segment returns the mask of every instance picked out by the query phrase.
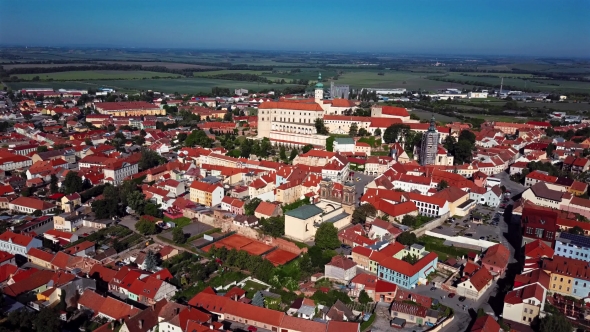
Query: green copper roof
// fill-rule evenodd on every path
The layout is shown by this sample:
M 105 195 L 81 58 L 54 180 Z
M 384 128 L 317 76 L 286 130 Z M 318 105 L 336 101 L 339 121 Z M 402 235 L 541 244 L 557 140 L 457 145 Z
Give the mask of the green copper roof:
M 289 211 L 285 213 L 287 215 L 298 219 L 305 220 L 310 218 L 316 215 L 323 213 L 323 210 L 318 207 L 314 205 L 305 205 L 293 210 Z
M 321 82 L 322 78 L 321 77 L 321 71 L 318 76 L 318 83 L 314 86 L 317 88 L 323 88 L 323 84 Z
M 437 131 L 436 126 L 436 124 L 435 119 L 433 114 L 430 122 L 430 125 L 428 131 L 431 132 L 435 132 Z

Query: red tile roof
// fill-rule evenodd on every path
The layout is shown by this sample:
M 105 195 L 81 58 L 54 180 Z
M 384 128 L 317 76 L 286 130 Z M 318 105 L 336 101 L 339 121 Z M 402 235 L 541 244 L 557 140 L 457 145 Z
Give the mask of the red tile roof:
M 334 256 L 331 260 L 327 265 L 329 265 L 346 270 L 348 270 L 355 267 L 356 265 L 357 264 L 353 261 L 343 256 Z
M 34 257 L 41 260 L 45 262 L 51 262 L 54 257 L 54 255 L 43 250 L 42 250 L 35 248 L 30 248 L 28 252 L 28 256 Z
M 482 262 L 485 264 L 500 268 L 501 269 L 505 269 L 509 262 L 510 257 L 510 253 L 508 248 L 501 244 L 495 244 L 487 249 L 487 250 L 483 257 Z
M 90 309 L 94 312 L 94 316 L 100 313 L 116 320 L 130 316 L 133 316 L 141 311 L 137 308 L 133 307 L 133 305 L 122 302 L 111 297 L 104 297 L 96 293 L 90 289 L 86 289 L 80 297 L 78 304 Z
M 474 288 L 478 291 L 481 291 L 489 282 L 493 280 L 493 276 L 491 275 L 490 271 L 484 268 L 481 268 L 469 279 Z
M 397 107 L 391 106 L 383 106 L 382 109 L 382 114 L 405 117 L 409 116 L 409 114 L 406 108 Z
M 107 111 L 113 111 L 136 110 L 161 110 L 158 106 L 147 102 L 141 101 L 135 101 L 131 102 L 100 102 L 94 104 L 97 109 L 101 109 Z
M 40 270 L 33 273 L 26 278 L 18 281 L 11 285 L 7 286 L 3 288 L 3 292 L 7 295 L 15 297 L 23 293 L 31 291 L 45 285 L 53 278 L 55 274 L 53 271 L 45 270 Z
M 277 102 L 271 101 L 267 102 L 264 102 L 259 105 L 259 109 L 277 109 L 298 110 L 311 111 L 324 112 L 320 105 L 314 102 L 310 103 L 304 103 L 284 101 L 279 101 Z
M 278 206 L 272 203 L 263 201 L 258 206 L 255 211 L 255 213 L 259 213 L 266 216 L 271 216 L 276 208 Z
M 22 246 L 28 246 L 29 244 L 33 239 L 33 237 L 25 236 L 26 235 L 17 234 L 11 231 L 7 231 L 1 234 L 0 235 L 0 241 L 9 242 Z
M 471 329 L 471 332 L 500 332 L 501 330 L 499 323 L 494 320 L 493 317 L 492 317 L 488 315 L 484 315 L 486 316 L 478 317 Z

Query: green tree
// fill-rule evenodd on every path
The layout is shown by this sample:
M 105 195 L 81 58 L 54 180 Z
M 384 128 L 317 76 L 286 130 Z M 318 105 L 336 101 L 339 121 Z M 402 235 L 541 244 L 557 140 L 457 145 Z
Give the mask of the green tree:
M 144 263 L 146 271 L 152 271 L 156 268 L 158 263 L 157 260 L 156 256 L 152 250 L 148 250 Z
M 187 138 L 189 136 L 185 133 L 179 133 L 177 137 L 177 138 L 180 143 L 184 142 Z
M 43 215 L 43 212 L 42 211 L 37 209 L 37 211 L 36 209 L 33 213 L 33 216 L 39 217 Z
M 140 219 L 135 225 L 136 230 L 143 235 L 149 235 L 154 234 L 157 232 L 157 228 L 155 223 L 144 219 Z
M 21 189 L 21 196 L 26 197 L 32 196 L 31 195 L 33 190 L 31 189 L 33 188 L 28 187 Z
M 184 233 L 181 227 L 177 227 L 172 230 L 173 241 L 178 244 L 182 244 L 186 242 L 186 238 Z
M 358 131 L 358 125 L 356 123 L 352 123 L 350 126 L 349 133 L 350 136 L 355 137 L 357 135 Z
M 279 155 L 280 159 L 284 161 L 287 160 L 286 151 L 285 147 L 283 146 L 280 147 L 280 151 Z
M 546 150 L 547 158 L 551 158 L 551 156 L 552 156 L 555 149 L 555 145 L 551 143 L 549 143 Z
M 472 132 L 468 130 L 462 130 L 459 136 L 458 141 L 466 140 L 470 142 L 471 144 L 475 144 L 476 139 L 476 135 Z
M 293 148 L 291 151 L 289 159 L 290 160 L 292 161 L 296 156 L 297 158 L 298 153 L 297 149 Z
M 366 303 L 372 302 L 372 299 L 364 289 L 360 292 L 358 299 L 359 302 L 363 304 L 368 304 Z
M 52 308 L 42 308 L 39 312 L 33 319 L 33 323 L 37 332 L 60 332 L 61 330 L 62 322 L 59 318 L 59 314 L 56 309 Z
M 50 180 L 50 189 L 51 193 L 57 193 L 59 189 L 58 184 L 58 179 L 56 175 L 54 174 L 52 174 Z
M 326 127 L 322 118 L 317 118 L 315 121 L 315 125 L 317 133 L 317 134 L 324 135 L 328 135 L 329 133 L 328 129 Z
M 326 140 L 326 151 L 333 152 L 334 144 L 335 137 L 333 136 L 329 136 Z
M 380 128 L 377 128 L 374 132 L 374 136 L 381 136 L 382 133 Z
M 573 226 L 575 227 L 569 229 L 568 232 L 568 233 L 580 235 L 584 235 L 584 231 L 581 227 L 577 226 Z
M 258 198 L 254 198 L 244 205 L 245 214 L 248 215 L 254 215 L 254 212 L 258 206 L 262 201 Z
M 455 151 L 455 156 L 454 154 L 456 164 L 470 163 L 472 161 L 473 153 L 473 144 L 466 140 L 461 140 L 457 143 Z
M 437 185 L 437 191 L 440 191 L 445 189 L 449 187 L 449 186 L 446 180 L 441 180 Z
M 338 231 L 332 223 L 323 222 L 318 228 L 316 232 L 315 239 L 315 246 L 323 250 L 334 249 L 339 248 L 341 244 L 338 238 Z
M 281 216 L 277 216 L 268 218 L 262 218 L 260 222 L 261 224 L 261 229 L 263 233 L 275 237 L 281 237 L 284 235 L 285 223 L 285 215 Z
M 417 218 L 414 216 L 413 216 L 406 214 L 402 219 L 402 224 L 406 226 L 413 227 L 415 227 L 417 223 Z
M 164 164 L 167 160 L 161 156 L 156 152 L 152 150 L 145 148 L 141 150 L 141 158 L 138 165 L 141 170 L 146 170 L 156 166 Z
M 305 153 L 306 153 L 313 149 L 314 147 L 313 145 L 309 144 L 305 145 L 302 149 L 302 152 Z
M 571 323 L 563 314 L 559 313 L 553 314 L 548 314 L 540 320 L 540 327 L 539 331 L 542 332 L 569 331 L 573 331 L 573 327 Z
M 386 129 L 383 135 L 383 139 L 385 143 L 393 143 L 397 142 L 400 137 L 405 137 L 408 133 L 410 130 L 409 126 L 402 124 L 393 124 Z
M 46 152 L 48 151 L 48 147 L 46 146 L 40 145 L 42 146 L 38 146 L 37 148 L 37 152 Z
M 152 216 L 156 217 L 160 217 L 161 216 L 161 212 L 159 209 L 159 204 L 156 204 L 151 202 L 147 202 L 144 208 L 143 214 Z
M 81 192 L 83 188 L 83 181 L 81 177 L 79 176 L 77 172 L 73 172 L 72 171 L 68 172 L 63 182 L 62 181 L 62 186 L 64 189 L 64 193 L 67 195 L 74 193 Z
M 134 210 L 136 214 L 141 215 L 145 214 L 144 213 L 144 206 L 146 202 L 145 200 L 145 196 L 142 192 L 138 191 L 133 191 L 128 194 L 126 198 L 127 204 L 130 208 Z
M 377 212 L 376 208 L 372 205 L 367 203 L 368 204 L 363 204 L 355 209 L 352 215 L 352 220 L 350 221 L 354 224 L 360 223 L 363 224 L 366 222 L 367 217 L 375 217 L 377 213 Z
M 454 155 L 456 145 L 457 141 L 456 140 L 453 136 L 449 135 L 448 135 L 443 142 L 443 147 L 452 155 Z
M 415 243 L 417 243 L 417 238 L 415 234 L 409 231 L 405 231 L 407 232 L 402 232 L 396 239 L 396 241 L 404 245 L 411 245 Z

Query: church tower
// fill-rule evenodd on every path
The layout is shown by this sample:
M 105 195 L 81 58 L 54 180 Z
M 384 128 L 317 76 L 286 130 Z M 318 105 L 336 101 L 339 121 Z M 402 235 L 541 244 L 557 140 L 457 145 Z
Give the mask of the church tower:
M 353 183 L 351 182 L 345 182 L 343 185 L 343 193 L 342 206 L 345 212 L 351 214 L 351 216 L 354 211 L 356 206 L 356 189 Z
M 438 148 L 439 136 L 434 116 L 432 116 L 429 128 L 427 132 L 423 134 L 421 145 L 420 154 L 420 165 L 435 165 Z
M 321 77 L 321 71 L 318 76 L 318 82 L 315 86 L 315 102 L 321 105 L 322 105 L 323 96 L 324 92 L 323 84 L 321 82 L 322 78 Z

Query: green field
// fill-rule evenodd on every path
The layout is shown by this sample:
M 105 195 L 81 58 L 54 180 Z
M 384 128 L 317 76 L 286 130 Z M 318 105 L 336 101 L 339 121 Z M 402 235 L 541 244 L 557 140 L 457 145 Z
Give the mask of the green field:
M 164 73 L 160 72 L 142 71 L 141 70 L 135 71 L 102 70 L 93 70 L 91 71 L 74 71 L 60 72 L 36 74 L 18 74 L 17 77 L 24 80 L 31 80 L 37 76 L 42 80 L 57 80 L 61 81 L 76 80 L 130 80 L 145 79 L 157 77 L 166 78 L 178 77 L 178 74 Z
M 420 117 L 421 120 L 428 120 L 434 115 L 436 121 L 444 123 L 447 123 L 461 121 L 457 118 L 448 116 L 419 109 L 409 109 L 410 114 L 415 114 Z
M 152 79 L 130 80 L 93 80 L 85 82 L 84 81 L 22 82 L 5 82 L 11 89 L 16 90 L 26 88 L 30 88 L 41 87 L 45 88 L 50 87 L 56 89 L 83 89 L 103 87 L 113 88 L 118 91 L 129 92 L 140 90 L 151 90 L 172 93 L 176 92 L 183 93 L 210 93 L 212 87 L 219 87 L 232 89 L 243 88 L 254 91 L 279 89 L 283 89 L 287 87 L 295 87 L 298 85 L 288 84 L 272 84 L 249 82 L 242 82 L 216 79 L 196 78 L 182 78 L 180 79 Z
M 549 80 L 533 78 L 527 80 L 519 78 L 507 77 L 502 81 L 505 87 L 510 86 L 519 89 L 533 89 L 551 93 L 551 92 L 572 93 L 590 93 L 590 82 L 571 81 Z M 492 86 L 500 86 L 501 82 L 501 78 L 497 77 L 484 77 L 472 75 L 474 73 L 464 73 L 452 72 L 445 75 L 443 78 L 464 81 L 473 81 L 486 83 Z M 509 76 L 518 76 L 523 74 L 512 74 Z M 489 75 L 499 75 L 495 73 Z
M 431 91 L 444 88 L 462 88 L 466 86 L 460 84 L 430 80 L 425 78 L 431 74 L 408 72 L 389 71 L 369 70 L 362 71 L 345 71 L 335 83 L 340 84 L 346 84 L 356 88 L 366 87 L 375 88 L 405 88 L 409 90 L 415 90 L 419 89 Z M 379 71 L 385 75 L 378 75 Z

